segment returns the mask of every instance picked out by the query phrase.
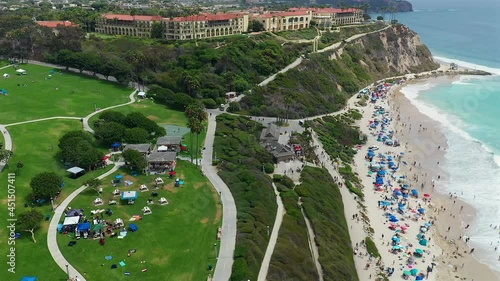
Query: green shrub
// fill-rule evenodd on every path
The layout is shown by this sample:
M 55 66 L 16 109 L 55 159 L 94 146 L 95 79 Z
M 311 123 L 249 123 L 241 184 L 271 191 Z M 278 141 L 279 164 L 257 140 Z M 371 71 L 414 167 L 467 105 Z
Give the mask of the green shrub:
M 274 172 L 274 165 L 271 163 L 265 163 L 264 166 L 264 171 L 268 174 L 270 174 Z
M 366 246 L 367 250 L 367 252 L 371 254 L 373 257 L 380 258 L 381 256 L 375 244 L 371 238 L 367 236 L 365 239 Z
M 279 174 L 274 174 L 273 177 L 273 181 L 277 182 L 281 182 L 283 178 L 283 176 Z

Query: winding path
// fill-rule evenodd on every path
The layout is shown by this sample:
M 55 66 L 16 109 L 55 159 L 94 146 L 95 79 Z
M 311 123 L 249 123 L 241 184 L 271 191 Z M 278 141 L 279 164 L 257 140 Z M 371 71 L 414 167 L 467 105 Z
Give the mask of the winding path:
M 134 90 L 129 96 L 130 101 L 126 103 L 107 107 L 98 111 L 96 111 L 90 114 L 83 118 L 82 122 L 83 122 L 83 129 L 93 134 L 94 132 L 94 130 L 90 127 L 88 123 L 90 118 L 97 114 L 110 109 L 124 106 L 129 105 L 135 102 L 135 98 L 134 96 L 137 92 L 137 90 Z
M 229 280 L 232 272 L 233 258 L 236 241 L 236 234 L 237 212 L 235 202 L 230 190 L 223 180 L 218 176 L 216 168 L 212 164 L 213 147 L 214 143 L 216 124 L 216 116 L 221 113 L 211 112 L 207 118 L 208 120 L 208 125 L 205 143 L 205 150 L 203 150 L 203 154 L 201 167 L 203 174 L 207 177 L 214 187 L 219 193 L 223 207 L 222 232 L 220 243 L 220 248 L 213 278 L 214 281 L 225 281 Z
M 275 220 L 271 235 L 259 272 L 257 280 L 260 281 L 265 281 L 268 271 L 272 255 L 274 251 L 277 241 L 279 232 L 283 219 L 285 212 L 283 203 L 278 190 L 274 182 L 272 184 L 276 197 L 277 207 L 277 211 Z
M 67 269 L 70 277 L 78 276 L 79 281 L 86 281 L 86 279 L 65 259 L 58 246 L 57 241 L 57 227 L 65 211 L 72 200 L 83 191 L 88 187 L 84 185 L 72 192 L 55 210 L 52 218 L 50 222 L 48 230 L 47 245 L 50 253 L 52 257 L 59 267 L 65 272 L 68 265 Z M 122 162 L 117 162 L 113 168 L 107 172 L 99 176 L 98 179 L 102 179 L 110 175 L 119 169 L 124 163 Z

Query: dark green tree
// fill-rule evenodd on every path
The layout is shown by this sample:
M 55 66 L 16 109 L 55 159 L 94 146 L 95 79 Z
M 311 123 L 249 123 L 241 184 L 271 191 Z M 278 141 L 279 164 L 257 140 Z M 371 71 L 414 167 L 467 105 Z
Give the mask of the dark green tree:
M 130 128 L 125 130 L 124 138 L 123 139 L 125 143 L 133 144 L 146 143 L 150 141 L 151 135 L 146 130 L 142 128 L 137 127 L 135 128 Z
M 151 38 L 155 38 L 159 39 L 163 38 L 163 27 L 162 23 L 158 22 L 154 22 L 151 27 Z
M 132 169 L 139 171 L 143 171 L 147 166 L 147 162 L 145 156 L 141 153 L 140 152 L 135 150 L 130 149 L 126 151 L 122 153 L 122 155 L 126 162 L 130 165 Z
M 115 142 L 121 141 L 124 135 L 126 129 L 124 125 L 114 122 L 106 122 L 101 124 L 96 128 L 94 134 L 97 140 L 101 143 L 106 145 L 110 145 Z
M 36 175 L 32 178 L 30 182 L 30 186 L 32 190 L 32 194 L 35 198 L 40 199 L 49 199 L 56 196 L 59 191 L 61 187 L 62 181 L 62 177 L 53 172 L 41 172 Z

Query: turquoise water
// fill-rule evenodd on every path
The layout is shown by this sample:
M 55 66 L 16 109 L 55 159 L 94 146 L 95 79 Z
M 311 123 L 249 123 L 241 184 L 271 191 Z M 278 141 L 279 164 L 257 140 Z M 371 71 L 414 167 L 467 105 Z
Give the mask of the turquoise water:
M 464 77 L 452 83 L 442 83 L 426 82 L 405 87 L 402 91 L 417 107 L 421 112 L 441 123 L 447 137 L 449 148 L 446 153 L 444 167 L 450 179 L 439 187 L 443 193 L 456 193 L 460 198 L 474 206 L 477 211 L 477 215 L 467 233 L 471 238 L 469 245 L 476 248 L 475 257 L 495 270 L 500 271 L 500 250 L 494 251 L 494 246 L 500 246 L 499 230 L 489 226 L 500 225 L 500 67 L 500 6 L 500 1 L 484 0 L 463 2 L 446 0 L 435 1 L 421 0 L 413 2 L 416 12 L 396 15 L 397 19 L 419 33 L 422 39 L 429 47 L 437 59 L 491 72 L 496 75 L 489 77 Z

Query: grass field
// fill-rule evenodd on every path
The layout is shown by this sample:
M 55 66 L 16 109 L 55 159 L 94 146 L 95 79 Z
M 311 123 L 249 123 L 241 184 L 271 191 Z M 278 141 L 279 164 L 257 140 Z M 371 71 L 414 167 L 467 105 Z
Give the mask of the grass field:
M 18 76 L 15 69 L 11 67 L 3 69 L 1 74 L 8 73 L 10 78 L 0 77 L 0 89 L 5 89 L 9 95 L 0 95 L 0 101 L 3 109 L 0 113 L 0 124 L 6 124 L 55 116 L 64 116 L 83 117 L 94 111 L 94 107 L 102 108 L 127 102 L 132 89 L 110 82 L 95 79 L 91 77 L 74 73 L 56 72 L 48 79 L 51 68 L 30 64 L 18 66 L 27 71 L 27 75 Z
M 0 184 L 3 188 L 0 194 L 0 220 L 7 221 L 7 173 L 14 173 L 16 169 L 15 165 L 19 161 L 23 161 L 24 167 L 16 177 L 15 185 L 16 189 L 16 216 L 27 210 L 23 205 L 30 202 L 28 195 L 31 191 L 28 183 L 34 175 L 43 171 L 52 171 L 64 177 L 65 186 L 59 198 L 55 200 L 56 205 L 71 192 L 82 185 L 85 180 L 95 177 L 107 171 L 110 167 L 89 173 L 76 180 L 69 178 L 57 155 L 59 151 L 57 146 L 58 138 L 67 131 L 81 129 L 81 122 L 77 120 L 52 120 L 9 127 L 14 145 L 14 156 L 9 162 L 11 166 L 0 173 Z M 46 245 L 48 222 L 42 222 L 41 229 L 36 232 L 37 243 L 35 244 L 31 241 L 29 233 L 21 231 L 22 237 L 16 240 L 16 274 L 8 273 L 6 266 L 8 250 L 5 243 L 0 252 L 0 262 L 5 266 L 5 270 L 0 271 L 0 280 L 20 280 L 23 275 L 36 275 L 42 280 L 64 280 L 65 275 L 52 259 Z M 50 204 L 35 208 L 44 214 L 52 213 Z M 0 230 L 0 241 L 7 241 L 7 229 L 3 226 Z M 49 148 L 53 146 L 53 151 Z
M 179 161 L 176 169 L 178 173 L 176 176 L 186 181 L 182 188 L 174 188 L 174 180 L 162 175 L 166 185 L 158 190 L 159 196 L 154 198 L 155 204 L 151 205 L 152 214 L 144 216 L 142 220 L 134 222 L 139 229 L 136 233 L 129 232 L 124 239 L 107 238 L 104 246 L 99 245 L 99 240 L 79 239 L 74 247 L 67 246 L 68 242 L 75 239 L 63 234 L 58 235 L 58 243 L 64 255 L 81 273 L 86 272 L 86 278 L 93 281 L 126 280 L 131 277 L 135 280 L 205 280 L 210 272 L 207 268 L 209 264 L 215 266 L 214 244 L 218 227 L 220 226 L 222 212 L 218 196 L 208 181 L 194 166 L 184 161 Z M 142 209 L 153 191 L 154 175 L 133 177 L 129 175 L 128 170 L 124 168 L 118 172 L 134 184 L 126 188 L 122 183 L 120 190 L 137 190 L 142 183 L 149 187 L 149 192 L 139 192 L 139 197 L 134 205 L 121 204 L 108 206 L 94 207 L 92 203 L 98 194 L 94 189 L 88 189 L 81 194 L 69 205 L 73 208 L 84 208 L 88 217 L 90 210 L 101 208 L 109 208 L 114 212 L 112 216 L 105 216 L 105 220 L 112 221 L 120 217 L 125 223 L 126 228 L 129 224 L 128 219 L 136 214 L 142 215 Z M 111 198 L 113 189 L 108 178 L 101 197 L 105 203 Z M 157 200 L 161 197 L 166 197 L 170 205 L 159 206 Z M 137 252 L 128 257 L 127 252 L 135 248 Z M 122 268 L 118 263 L 125 260 L 126 265 Z M 112 264 L 118 264 L 118 269 L 110 269 Z M 112 255 L 111 261 L 104 260 L 107 255 Z M 125 272 L 130 272 L 130 276 L 125 276 Z M 147 272 L 140 271 L 147 268 Z

